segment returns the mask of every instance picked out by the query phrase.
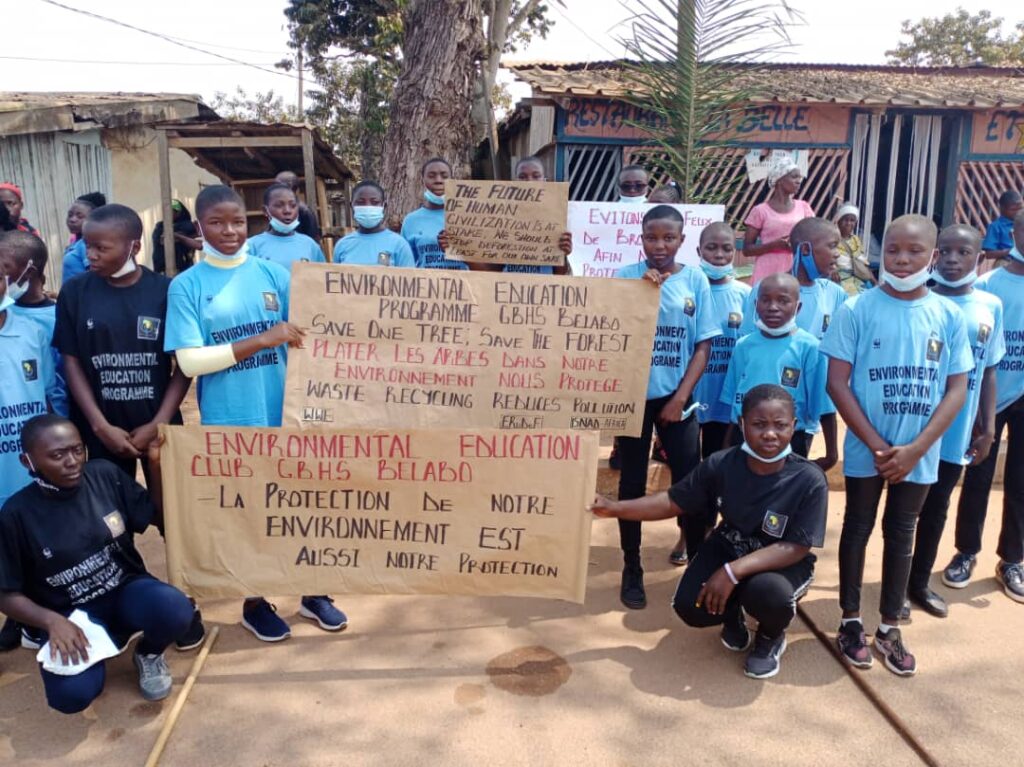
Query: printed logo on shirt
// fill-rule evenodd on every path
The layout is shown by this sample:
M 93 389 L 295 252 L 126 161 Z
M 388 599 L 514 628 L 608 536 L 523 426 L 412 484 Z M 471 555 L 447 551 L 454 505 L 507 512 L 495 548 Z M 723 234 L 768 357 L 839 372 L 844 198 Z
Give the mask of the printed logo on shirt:
M 86 329 L 89 330 L 93 330 L 94 328 L 94 320 L 91 318 L 87 318 L 86 323 Z
M 263 292 L 264 306 L 267 311 L 276 312 L 280 311 L 278 296 L 275 292 Z
M 830 324 L 831 316 L 832 315 L 826 314 L 823 317 L 821 328 L 821 332 L 824 333 L 828 330 Z
M 21 361 L 22 369 L 25 381 L 28 382 L 36 381 L 38 378 L 38 365 L 37 360 L 33 359 Z
M 102 518 L 110 531 L 113 538 L 117 538 L 125 533 L 125 525 L 122 515 L 117 511 L 113 511 Z
M 978 344 L 983 345 L 987 344 L 992 330 L 991 326 L 983 324 L 979 324 L 978 328 L 977 339 Z
M 378 265 L 385 266 L 389 266 L 391 262 L 391 254 L 387 252 L 378 252 L 377 259 Z
M 786 515 L 774 512 L 769 509 L 765 514 L 762 525 L 762 531 L 773 537 L 781 538 L 788 522 L 788 516 Z
M 693 298 L 688 297 L 684 300 L 684 304 L 683 308 L 685 314 L 689 316 L 693 316 L 696 310 L 696 306 L 695 302 Z
M 50 560 L 53 556 L 52 550 L 48 547 L 44 547 L 42 550 L 43 557 Z
M 939 362 L 945 343 L 935 338 L 930 338 L 927 345 L 926 358 L 928 361 Z
M 801 369 L 789 367 L 784 367 L 781 374 L 781 378 L 780 382 L 782 386 L 793 388 L 798 386 L 801 374 Z
M 730 312 L 728 315 L 728 328 L 732 329 L 736 329 L 741 327 L 743 319 L 742 313 L 736 312 Z
M 874 339 L 872 343 L 872 348 L 876 350 L 877 350 L 881 348 L 881 343 L 880 339 Z
M 142 316 L 137 317 L 137 340 L 158 340 L 161 320 L 157 318 Z

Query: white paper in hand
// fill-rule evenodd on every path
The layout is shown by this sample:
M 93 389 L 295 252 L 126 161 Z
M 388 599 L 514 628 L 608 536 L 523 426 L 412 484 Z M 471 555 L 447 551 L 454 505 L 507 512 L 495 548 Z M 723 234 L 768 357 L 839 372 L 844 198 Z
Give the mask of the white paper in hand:
M 104 628 L 92 621 L 84 611 L 77 609 L 69 616 L 69 620 L 82 630 L 88 642 L 88 660 L 83 662 L 64 664 L 59 653 L 51 659 L 51 646 L 49 640 L 44 644 L 35 657 L 45 670 L 57 675 L 70 676 L 80 674 L 97 663 L 115 656 L 120 652 Z

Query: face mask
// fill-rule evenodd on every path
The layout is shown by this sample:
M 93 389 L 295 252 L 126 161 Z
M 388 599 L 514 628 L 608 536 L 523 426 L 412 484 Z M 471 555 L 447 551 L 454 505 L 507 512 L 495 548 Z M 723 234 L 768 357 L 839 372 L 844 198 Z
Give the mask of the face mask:
M 353 211 L 354 219 L 361 228 L 368 229 L 373 229 L 379 226 L 382 222 L 384 218 L 384 206 L 354 206 Z
M 763 456 L 755 452 L 745 440 L 740 447 L 743 452 L 761 462 L 772 464 L 783 460 L 792 453 L 792 447 L 790 443 L 776 456 L 769 458 Z
M 129 250 L 130 255 L 122 267 L 118 271 L 111 275 L 111 279 L 115 279 L 120 278 L 132 273 L 136 270 L 137 266 L 133 255 L 131 255 L 132 249 L 131 246 Z
M 200 226 L 197 224 L 198 235 L 203 239 L 202 252 L 210 257 L 226 261 L 235 261 L 243 258 L 248 255 L 248 241 L 244 242 L 239 251 L 232 255 L 225 254 L 216 249 L 205 237 Z
M 911 292 L 926 284 L 933 275 L 930 264 L 918 272 L 902 278 L 890 274 L 885 270 L 884 259 L 880 266 L 880 274 L 882 281 L 886 282 L 896 291 L 902 293 Z
M 754 323 L 757 328 L 772 337 L 779 337 L 787 335 L 793 331 L 797 326 L 795 316 L 787 322 L 776 328 L 772 328 L 768 326 L 762 321 L 760 317 L 756 317 Z
M 931 279 L 939 284 L 949 288 L 957 288 L 972 284 L 979 278 L 976 269 L 956 281 L 947 280 L 942 276 L 938 270 L 932 272 Z
M 34 483 L 47 493 L 55 495 L 62 499 L 66 499 L 74 496 L 78 492 L 80 485 L 73 488 L 61 488 L 54 485 L 45 480 L 38 472 L 35 468 L 30 457 L 25 453 L 26 460 L 29 465 L 29 474 Z
M 810 242 L 803 242 L 798 244 L 795 256 L 793 271 L 793 276 L 798 276 L 799 266 L 803 266 L 808 278 L 813 281 L 821 278 L 822 276 L 817 267 L 813 257 L 813 250 Z
M 270 219 L 270 225 L 273 230 L 281 234 L 289 234 L 295 231 L 299 225 L 299 219 L 297 218 L 290 223 L 286 224 L 278 219 L 271 216 Z
M 425 189 L 423 193 L 423 197 L 428 202 L 435 205 L 445 205 L 445 195 L 436 195 L 428 189 Z
M 630 196 L 620 195 L 618 202 L 620 203 L 635 204 L 647 204 L 647 197 L 643 195 L 639 196 Z
M 700 267 L 707 277 L 712 280 L 718 280 L 732 275 L 734 271 L 734 265 L 731 263 L 723 265 L 715 265 L 702 259 L 699 262 Z
M 15 300 L 8 291 L 0 301 L 0 313 L 4 312 L 8 309 L 15 304 Z
M 1010 257 L 1019 262 L 1024 262 L 1024 256 L 1016 246 L 1015 246 L 1010 250 L 1009 255 Z
M 27 280 L 22 282 L 29 269 L 32 265 L 28 264 L 16 281 L 12 283 L 8 278 L 7 283 L 7 291 L 6 295 L 10 297 L 14 303 L 19 300 L 28 292 L 29 284 Z

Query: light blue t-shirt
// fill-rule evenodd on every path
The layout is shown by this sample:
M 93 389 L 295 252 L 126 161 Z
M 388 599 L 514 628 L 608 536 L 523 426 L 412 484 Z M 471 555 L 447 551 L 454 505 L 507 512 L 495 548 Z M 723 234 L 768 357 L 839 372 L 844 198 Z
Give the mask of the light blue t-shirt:
M 404 238 L 388 229 L 368 234 L 357 231 L 350 233 L 337 242 L 333 254 L 333 262 L 361 266 L 391 266 L 411 268 L 416 266 L 411 248 Z
M 721 335 L 721 330 L 712 308 L 710 286 L 707 278 L 701 270 L 693 267 L 684 267 L 661 284 L 659 291 L 659 308 L 647 395 L 647 399 L 654 399 L 670 395 L 677 390 L 692 356 L 696 344 Z M 650 267 L 642 261 L 619 269 L 614 276 L 625 279 L 641 279 Z
M 800 308 L 796 317 L 798 327 L 808 332 L 820 341 L 823 337 L 836 313 L 849 297 L 839 284 L 824 278 L 820 278 L 809 286 L 800 285 Z M 757 291 L 753 290 L 745 303 L 743 325 L 741 329 L 741 336 L 757 332 L 755 324 Z
M 750 389 L 761 384 L 774 384 L 782 386 L 794 399 L 798 430 L 815 433 L 819 430 L 821 416 L 834 412 L 834 408 L 826 395 L 827 360 L 820 352 L 820 343 L 810 333 L 798 328 L 793 334 L 780 337 L 768 337 L 759 331 L 743 337 L 736 344 L 723 386 L 720 401 L 730 409 L 729 420 L 737 424 L 741 415 L 743 398 Z
M 729 423 L 731 418 L 731 408 L 720 401 L 723 387 L 734 347 L 741 336 L 740 331 L 744 318 L 744 305 L 751 290 L 750 286 L 735 279 L 731 279 L 724 283 L 710 285 L 712 312 L 721 330 L 721 335 L 712 339 L 710 357 L 704 372 L 694 391 L 693 399 L 708 406 L 707 410 L 698 411 L 698 419 L 700 423 L 714 422 Z
M 969 464 L 971 459 L 964 456 L 972 440 L 972 431 L 980 405 L 981 385 L 985 369 L 998 365 L 1005 354 L 1002 317 L 1003 311 L 1002 303 L 995 295 L 976 289 L 965 295 L 959 296 L 942 296 L 960 308 L 965 317 L 968 339 L 972 349 L 975 365 L 968 375 L 968 390 L 966 403 L 941 440 L 940 457 L 942 461 L 963 465 Z
M 8 310 L 0 315 L 6 317 L 0 332 L 0 453 L 0 505 L 31 481 L 28 472 L 18 459 L 21 452 L 20 434 L 24 423 L 33 417 L 47 412 L 47 402 L 55 388 L 55 383 L 49 341 L 37 325 L 18 314 Z
M 265 232 L 248 239 L 250 254 L 256 257 L 271 261 L 280 265 L 290 271 L 292 263 L 299 261 L 323 263 L 327 260 L 320 246 L 311 238 L 304 234 L 297 232 L 287 235 L 277 235 L 270 232 Z
M 233 343 L 258 334 L 288 318 L 289 285 L 290 275 L 282 266 L 262 259 L 248 258 L 240 267 L 223 269 L 201 262 L 174 278 L 168 292 L 165 350 L 170 352 L 180 349 Z M 287 345 L 282 345 L 259 353 L 225 370 L 199 377 L 197 389 L 202 425 L 280 426 L 285 383 Z
M 968 373 L 974 366 L 963 314 L 955 305 L 930 291 L 922 298 L 910 302 L 887 295 L 884 289 L 875 289 L 859 295 L 856 301 L 843 305 L 833 320 L 821 346 L 824 355 L 852 364 L 851 389 L 865 415 L 881 437 L 893 446 L 909 444 L 921 433 L 945 394 L 949 375 Z M 847 477 L 863 478 L 877 475 L 871 450 L 849 429 L 844 444 L 844 472 Z M 941 439 L 937 440 L 906 478 L 909 483 L 931 484 L 937 480 Z
M 76 241 L 68 246 L 64 252 L 62 264 L 62 284 L 74 277 L 87 271 L 88 265 L 86 254 L 86 244 L 83 237 L 79 237 Z
M 438 243 L 438 234 L 445 228 L 444 209 L 431 209 L 421 207 L 405 216 L 400 234 L 408 243 L 412 250 L 416 266 L 422 268 L 434 268 L 468 270 L 468 263 L 446 259 Z
M 28 306 L 14 305 L 10 310 L 30 321 L 40 329 L 48 343 L 52 342 L 56 320 L 56 303 L 49 303 L 45 305 L 37 306 Z M 63 362 L 59 351 L 51 346 L 51 362 L 54 375 L 55 387 L 50 396 L 50 405 L 54 413 L 68 418 L 69 408 L 66 380 L 64 375 Z
M 976 283 L 976 287 L 986 291 L 1001 299 L 1003 306 L 1003 319 L 1005 355 L 996 371 L 997 391 L 997 412 L 1001 412 L 1024 395 L 1024 276 L 1015 275 L 1003 267 L 991 271 L 981 277 Z

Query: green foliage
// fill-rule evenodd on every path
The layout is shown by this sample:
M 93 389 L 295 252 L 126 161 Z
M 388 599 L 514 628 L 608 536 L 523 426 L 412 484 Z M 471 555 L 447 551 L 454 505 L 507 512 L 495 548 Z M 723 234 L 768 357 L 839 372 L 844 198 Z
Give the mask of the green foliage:
M 243 88 L 237 87 L 235 92 L 230 95 L 220 91 L 215 92 L 211 106 L 222 118 L 229 120 L 267 123 L 286 122 L 301 122 L 303 118 L 292 104 L 285 104 L 283 96 L 278 95 L 272 90 L 265 93 L 256 92 L 251 98 Z
M 944 16 L 924 18 L 916 22 L 905 20 L 901 27 L 901 34 L 911 39 L 902 41 L 893 49 L 886 52 L 890 63 L 911 66 L 968 66 L 978 63 L 993 66 L 1016 66 L 1024 64 L 1024 23 L 1017 23 L 1015 35 L 1005 36 L 1002 32 L 1003 19 L 984 9 L 973 15 L 962 7 Z

